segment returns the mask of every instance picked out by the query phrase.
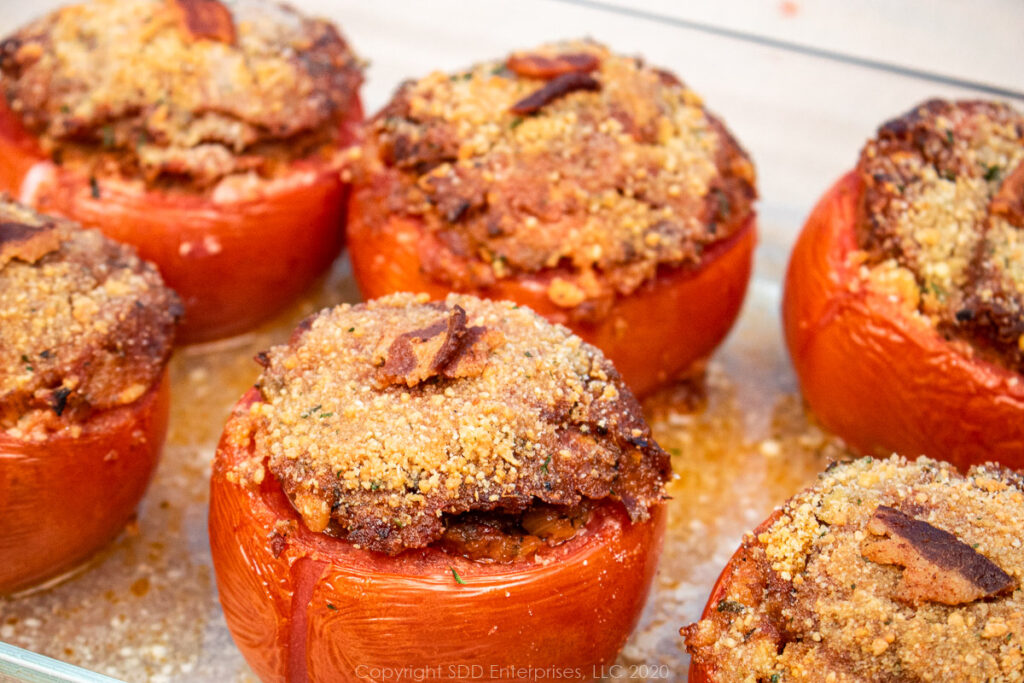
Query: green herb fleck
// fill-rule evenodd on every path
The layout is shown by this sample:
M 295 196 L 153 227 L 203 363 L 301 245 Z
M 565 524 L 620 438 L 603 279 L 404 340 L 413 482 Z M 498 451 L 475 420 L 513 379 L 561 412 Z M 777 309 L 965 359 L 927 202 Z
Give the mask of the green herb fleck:
M 327 608 L 331 610 L 336 610 L 338 609 L 335 605 L 331 603 L 327 603 Z
M 741 613 L 747 609 L 745 605 L 739 602 L 726 599 L 718 601 L 717 608 L 717 612 Z
M 510 129 L 515 129 L 522 124 L 524 119 L 518 116 L 513 118 L 510 124 Z
M 101 198 L 101 194 L 99 186 L 95 176 L 90 176 L 89 181 L 91 193 L 92 198 L 97 199 Z
M 531 357 L 534 355 L 529 351 L 525 351 L 524 354 L 527 357 Z
M 779 683 L 780 679 L 781 678 L 779 673 L 773 673 L 770 678 L 770 683 Z
M 943 178 L 947 180 L 952 182 L 956 180 L 956 174 L 953 170 L 949 169 L 944 169 L 940 174 Z
M 376 491 L 380 489 L 381 484 L 377 481 L 373 481 L 370 485 L 370 489 L 373 491 Z
M 954 143 L 954 138 L 952 130 L 946 130 L 946 137 L 948 144 L 953 145 Z
M 466 585 L 466 583 L 460 576 L 454 567 L 450 566 L 450 570 L 457 584 L 462 585 Z
M 996 165 L 991 165 L 993 166 L 988 166 L 984 175 L 984 179 L 987 181 L 993 181 L 998 180 L 1001 174 L 1001 168 Z
M 335 413 L 331 412 L 322 412 L 319 417 L 322 419 L 331 417 Z
M 549 471 L 548 466 L 551 460 L 551 456 L 549 454 L 545 459 L 543 463 L 541 468 L 544 473 L 548 473 Z
M 680 456 L 681 454 L 681 449 L 679 448 L 669 448 L 668 450 L 672 456 Z
M 348 332 L 351 333 L 355 331 L 355 326 L 348 328 Z
M 301 418 L 305 419 L 309 417 L 321 409 L 321 404 L 318 404 L 308 410 L 301 413 L 300 416 Z
M 978 543 L 974 543 L 972 544 L 971 545 L 972 549 L 976 549 L 975 550 L 981 545 Z
M 114 146 L 115 140 L 114 130 L 113 125 L 104 125 L 101 131 L 102 137 L 102 145 L 104 149 L 109 149 Z

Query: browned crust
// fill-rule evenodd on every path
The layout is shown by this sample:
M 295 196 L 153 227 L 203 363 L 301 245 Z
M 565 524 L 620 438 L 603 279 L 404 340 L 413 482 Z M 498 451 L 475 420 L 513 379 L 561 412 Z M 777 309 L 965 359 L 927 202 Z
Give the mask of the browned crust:
M 524 308 L 466 297 L 452 297 L 445 303 L 427 303 L 410 295 L 397 295 L 354 307 L 341 307 L 319 315 L 285 347 L 275 347 L 262 360 L 267 364 L 260 381 L 266 404 L 254 413 L 255 445 L 311 530 L 328 530 L 362 546 L 389 553 L 430 544 L 443 537 L 446 517 L 473 511 L 523 512 L 537 502 L 573 506 L 585 499 L 618 498 L 635 521 L 647 520 L 650 507 L 659 503 L 670 467 L 667 455 L 654 442 L 637 403 L 601 353 Z M 439 356 L 459 365 L 467 341 L 501 335 L 503 343 L 474 348 L 473 372 L 454 376 L 438 373 L 407 382 L 380 383 L 381 351 L 411 332 L 416 339 L 434 339 L 424 357 L 429 368 Z M 447 352 L 446 348 L 458 329 L 467 331 Z
M 628 294 L 655 277 L 659 265 L 697 266 L 707 246 L 732 235 L 750 219 L 755 192 L 753 164 L 720 121 L 703 108 L 698 97 L 674 77 L 593 43 L 575 42 L 516 53 L 506 60 L 477 65 L 464 73 L 430 75 L 418 81 L 405 83 L 369 126 L 361 165 L 355 175 L 366 196 L 361 205 L 369 229 L 386 224 L 389 215 L 407 215 L 423 220 L 434 248 L 421 250 L 424 272 L 456 289 L 472 291 L 512 276 L 557 268 L 583 295 L 583 301 L 558 302 L 577 318 L 600 318 L 614 296 Z
M 235 5 L 230 10 L 216 0 L 96 0 L 60 9 L 24 27 L 0 43 L 0 86 L 10 109 L 55 161 L 100 177 L 121 176 L 155 185 L 206 191 L 229 177 L 241 184 L 248 174 L 273 179 L 289 171 L 291 162 L 302 159 L 339 164 L 341 125 L 352 117 L 362 76 L 360 64 L 335 27 L 326 21 L 304 17 L 290 7 L 269 0 Z
M 981 356 L 1024 373 L 1024 262 L 1017 250 L 1018 238 L 1010 234 L 1024 225 L 1024 116 L 1008 105 L 983 101 L 930 101 L 883 125 L 862 152 L 858 168 L 866 184 L 858 240 L 875 265 L 890 259 L 912 272 L 921 290 L 920 309 L 945 335 L 966 339 Z
M 177 296 L 163 285 L 156 269 L 136 257 L 134 250 L 63 220 L 39 215 L 8 201 L 0 201 L 0 428 L 29 439 L 86 419 L 95 412 L 136 401 L 160 379 L 171 352 L 176 323 L 182 312 Z

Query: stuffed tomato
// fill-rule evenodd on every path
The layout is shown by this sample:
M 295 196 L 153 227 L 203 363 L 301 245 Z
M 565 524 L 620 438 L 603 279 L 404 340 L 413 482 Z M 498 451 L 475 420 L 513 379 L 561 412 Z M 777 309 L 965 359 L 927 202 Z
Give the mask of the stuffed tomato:
M 402 85 L 389 103 L 368 123 L 361 158 L 354 166 L 354 190 L 349 215 L 349 244 L 355 277 L 366 298 L 399 291 L 425 291 L 437 298 L 452 290 L 523 303 L 603 350 L 636 394 L 645 394 L 699 367 L 726 335 L 739 312 L 747 286 L 756 236 L 752 203 L 756 196 L 754 166 L 730 133 L 674 75 L 592 42 L 570 42 L 524 51 L 453 74 L 436 73 Z
M 664 528 L 662 485 L 670 470 L 667 456 L 652 440 L 635 401 L 601 353 L 524 308 L 457 295 L 435 303 L 409 295 L 397 295 L 354 307 L 343 306 L 320 314 L 296 331 L 290 343 L 259 357 L 265 368 L 258 384 L 237 405 L 218 448 L 211 485 L 210 535 L 221 602 L 235 641 L 261 679 L 327 681 L 390 680 L 409 667 L 429 669 L 438 680 L 500 680 L 516 667 L 533 669 L 538 680 L 589 679 L 600 666 L 612 662 L 637 622 L 654 574 Z

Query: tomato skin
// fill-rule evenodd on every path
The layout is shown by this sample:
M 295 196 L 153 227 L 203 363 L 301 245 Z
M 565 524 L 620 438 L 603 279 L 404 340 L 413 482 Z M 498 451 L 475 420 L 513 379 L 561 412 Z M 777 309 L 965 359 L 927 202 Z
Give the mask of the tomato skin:
M 988 362 L 966 356 L 925 322 L 906 314 L 890 292 L 879 292 L 858 277 L 858 267 L 850 255 L 857 249 L 854 232 L 863 188 L 859 177 L 852 172 L 839 180 L 814 209 L 795 245 L 786 276 L 782 308 L 785 336 L 804 397 L 821 424 L 847 441 L 854 449 L 875 456 L 896 452 L 910 456 L 922 454 L 952 462 L 961 468 L 994 460 L 1013 468 L 1024 468 L 1024 382 L 1018 374 Z
M 294 162 L 289 182 L 264 186 L 259 197 L 224 201 L 192 193 L 140 189 L 137 185 L 90 178 L 49 161 L 0 97 L 0 187 L 43 212 L 56 213 L 102 231 L 111 238 L 135 246 L 143 258 L 156 263 L 166 283 L 181 296 L 186 312 L 178 337 L 180 342 L 193 343 L 237 334 L 272 316 L 301 294 L 329 266 L 341 251 L 349 189 L 336 170 L 312 161 Z M 341 147 L 355 138 L 363 113 L 357 97 L 343 126 Z
M 657 508 L 648 523 L 632 524 L 618 503 L 600 506 L 587 530 L 563 545 L 542 551 L 543 562 L 527 561 L 510 565 L 478 563 L 431 548 L 408 551 L 392 558 L 306 529 L 269 472 L 258 491 L 230 481 L 228 472 L 252 453 L 248 435 L 239 436 L 233 426 L 260 396 L 254 388 L 239 403 L 218 448 L 211 483 L 210 538 L 221 603 L 235 642 L 262 681 L 368 681 L 378 669 L 413 667 L 439 672 L 431 680 L 500 680 L 500 667 L 579 668 L 582 680 L 593 677 L 593 668 L 612 663 L 637 622 L 652 581 L 664 532 L 664 508 Z M 286 540 L 274 536 L 283 528 L 289 529 Z M 456 582 L 454 570 L 465 584 Z
M 720 601 L 726 598 L 733 583 L 744 579 L 744 571 L 750 569 L 747 558 L 749 551 L 746 545 L 746 538 L 755 539 L 762 533 L 767 531 L 782 515 L 782 509 L 778 508 L 748 535 L 731 557 L 716 580 L 711 589 L 708 600 L 699 619 L 703 620 L 712 617 Z M 692 658 L 688 674 L 688 683 L 712 683 L 719 680 L 714 662 L 700 661 L 696 658 Z M 753 589 L 753 594 L 759 594 L 761 587 Z
M 724 338 L 738 317 L 750 277 L 757 232 L 753 215 L 734 235 L 707 248 L 698 267 L 663 267 L 653 280 L 629 295 L 616 297 L 607 316 L 597 323 L 571 320 L 566 309 L 556 306 L 547 295 L 549 284 L 561 272 L 554 270 L 505 278 L 485 289 L 469 292 L 485 298 L 511 300 L 529 307 L 552 322 L 565 325 L 584 340 L 600 348 L 613 363 L 635 395 L 643 396 L 672 381 L 709 356 Z M 422 250 L 436 248 L 425 236 L 426 228 L 419 218 L 396 215 L 381 217 L 379 208 L 369 205 L 380 193 L 359 186 L 354 190 L 348 217 L 349 252 L 356 280 L 365 299 L 397 292 L 425 292 L 438 300 L 454 289 L 422 272 Z
M 83 423 L 81 436 L 76 437 L 67 432 L 58 432 L 41 442 L 23 441 L 0 431 L 0 558 L 0 595 L 18 591 L 69 570 L 114 538 L 131 518 L 153 475 L 166 432 L 169 412 L 169 381 L 166 371 L 158 383 L 134 403 L 101 412 Z

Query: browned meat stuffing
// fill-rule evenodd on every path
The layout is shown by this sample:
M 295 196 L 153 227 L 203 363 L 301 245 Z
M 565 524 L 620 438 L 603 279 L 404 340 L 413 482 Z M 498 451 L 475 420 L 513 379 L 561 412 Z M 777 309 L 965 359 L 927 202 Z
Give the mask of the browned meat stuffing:
M 356 306 L 344 305 L 319 314 L 297 331 L 290 343 L 260 356 L 265 368 L 259 383 L 264 400 L 252 409 L 255 460 L 238 469 L 237 476 L 253 484 L 263 480 L 266 467 L 278 479 L 310 530 L 331 532 L 369 549 L 393 553 L 443 540 L 468 549 L 493 531 L 515 529 L 546 542 L 559 531 L 549 530 L 528 512 L 539 503 L 572 508 L 586 499 L 619 499 L 634 520 L 645 520 L 662 495 L 662 485 L 670 470 L 668 457 L 652 440 L 639 406 L 602 354 L 565 330 L 514 304 L 453 295 L 443 302 L 427 303 L 425 296 L 397 295 Z M 461 518 L 467 512 L 512 515 L 514 519 L 483 516 Z

